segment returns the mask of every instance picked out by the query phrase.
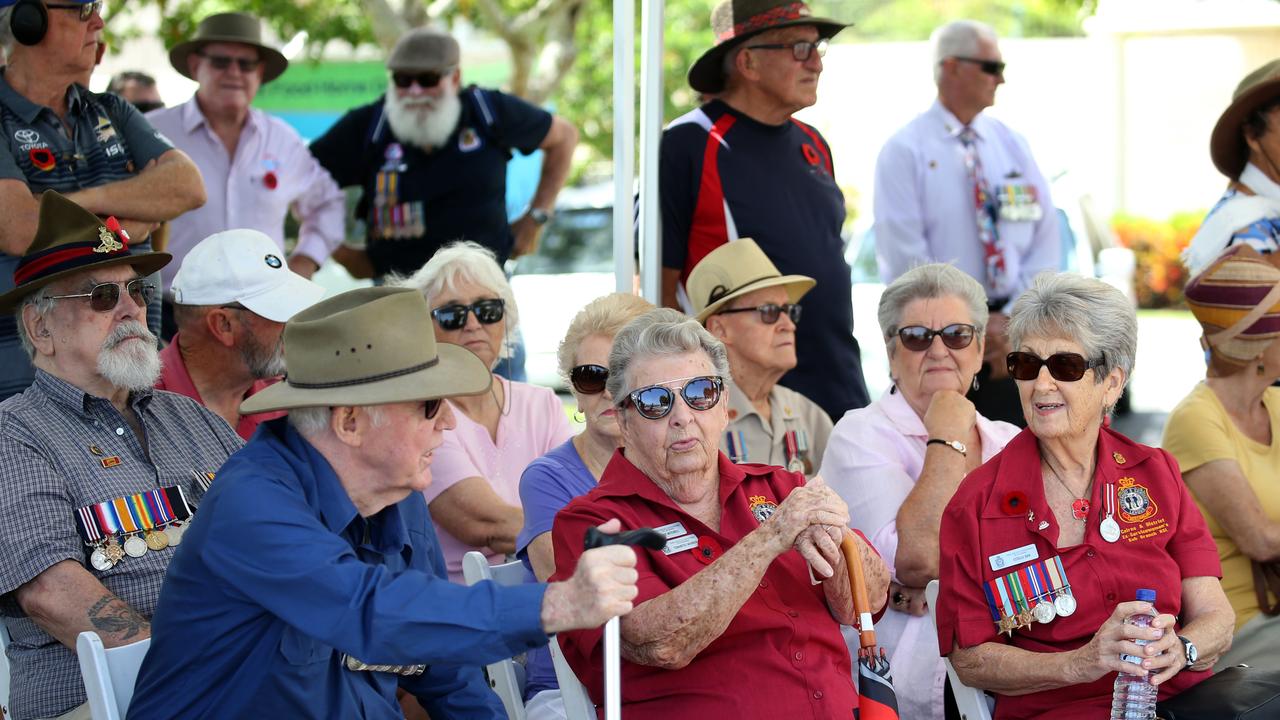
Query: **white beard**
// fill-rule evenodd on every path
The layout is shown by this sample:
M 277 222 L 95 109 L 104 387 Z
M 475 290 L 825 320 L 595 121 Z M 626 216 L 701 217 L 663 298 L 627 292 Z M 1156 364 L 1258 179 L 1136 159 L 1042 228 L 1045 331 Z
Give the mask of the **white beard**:
M 394 85 L 390 85 L 385 97 L 384 110 L 389 125 L 398 139 L 427 151 L 441 147 L 456 129 L 461 111 L 461 103 L 456 87 L 450 88 L 438 98 L 423 96 L 411 98 L 401 98 L 397 96 Z M 452 84 L 447 78 L 442 83 Z
M 144 324 L 136 321 L 127 321 L 116 327 L 104 341 L 97 359 L 97 368 L 102 377 L 115 387 L 131 391 L 141 391 L 154 386 L 161 372 L 161 364 L 155 338 Z

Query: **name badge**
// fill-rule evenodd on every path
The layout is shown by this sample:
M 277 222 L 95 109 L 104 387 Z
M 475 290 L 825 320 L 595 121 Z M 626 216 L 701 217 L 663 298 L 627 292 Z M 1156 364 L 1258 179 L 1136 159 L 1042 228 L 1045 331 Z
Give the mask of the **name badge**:
M 688 532 L 684 527 L 681 522 L 678 521 L 655 528 L 655 531 L 661 534 L 669 540 L 684 535 Z
M 989 561 L 993 571 L 997 571 L 1007 567 L 1018 565 L 1038 558 L 1037 546 L 1033 543 L 998 554 L 989 557 Z
M 698 541 L 695 535 L 691 534 L 686 535 L 668 540 L 663 549 L 664 554 L 669 555 L 689 550 L 698 547 Z

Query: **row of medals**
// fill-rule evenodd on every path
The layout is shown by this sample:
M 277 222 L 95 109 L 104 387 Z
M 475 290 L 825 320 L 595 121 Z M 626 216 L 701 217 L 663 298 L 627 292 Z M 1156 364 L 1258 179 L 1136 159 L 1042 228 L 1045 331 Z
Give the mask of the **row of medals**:
M 161 551 L 168 547 L 179 545 L 188 521 L 174 521 L 160 529 L 145 531 L 143 535 L 133 534 L 126 537 L 122 543 L 118 543 L 115 536 L 111 536 L 104 542 L 96 546 L 90 557 L 91 564 L 99 571 L 105 571 L 113 567 L 127 556 L 136 558 L 141 557 L 149 551 Z
M 1003 617 L 998 621 L 998 632 L 1011 635 L 1013 630 L 1030 627 L 1033 620 L 1042 624 L 1050 623 L 1055 617 L 1066 617 L 1071 615 L 1077 610 L 1077 602 L 1071 593 L 1069 584 L 1061 590 L 1059 595 L 1051 600 L 1045 599 L 1033 606 L 1012 615 Z

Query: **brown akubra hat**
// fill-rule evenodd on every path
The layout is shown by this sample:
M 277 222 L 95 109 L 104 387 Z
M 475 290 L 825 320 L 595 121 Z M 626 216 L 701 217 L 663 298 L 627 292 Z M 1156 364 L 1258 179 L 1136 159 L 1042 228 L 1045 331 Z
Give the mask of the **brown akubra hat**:
M 1243 128 L 1250 115 L 1263 106 L 1280 98 L 1280 58 L 1267 63 L 1248 74 L 1239 84 L 1233 94 L 1232 101 L 1220 116 L 1211 134 L 1210 150 L 1212 161 L 1219 171 L 1233 180 L 1238 179 L 1248 161 L 1249 151 L 1244 135 Z
M 260 19 L 245 13 L 230 12 L 211 15 L 200 21 L 194 37 L 173 47 L 168 55 L 175 70 L 184 76 L 192 79 L 188 65 L 188 57 L 210 43 L 238 43 L 255 47 L 263 64 L 263 84 L 272 81 L 287 69 L 288 61 L 279 51 L 263 43 Z

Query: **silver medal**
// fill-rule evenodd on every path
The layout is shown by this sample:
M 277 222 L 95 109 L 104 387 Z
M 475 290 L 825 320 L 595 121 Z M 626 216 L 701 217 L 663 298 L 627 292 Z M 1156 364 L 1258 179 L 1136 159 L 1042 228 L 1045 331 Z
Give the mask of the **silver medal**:
M 1037 604 L 1033 609 L 1033 613 L 1037 621 L 1042 624 L 1046 624 L 1052 621 L 1056 615 L 1055 605 L 1051 602 L 1045 601 Z
M 1076 611 L 1077 603 L 1072 595 L 1064 593 L 1055 598 L 1054 605 L 1058 615 L 1062 617 L 1067 617 L 1071 615 Z
M 100 572 L 104 572 L 112 567 L 114 563 L 111 562 L 102 548 L 95 548 L 90 557 L 90 560 L 93 567 Z
M 136 558 L 144 556 L 148 550 L 147 544 L 143 539 L 136 535 L 131 535 L 124 541 L 124 548 L 126 555 Z
M 167 537 L 169 546 L 176 546 L 180 544 L 183 535 L 188 524 L 184 522 L 173 522 L 166 526 L 164 530 Z
M 1100 524 L 1100 533 L 1103 539 L 1110 543 L 1116 542 L 1120 537 L 1120 529 L 1117 522 L 1110 516 L 1106 516 Z

